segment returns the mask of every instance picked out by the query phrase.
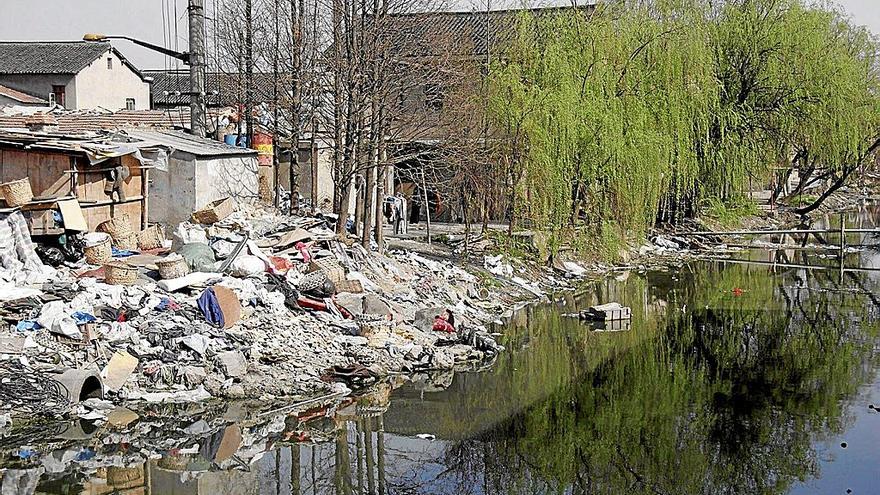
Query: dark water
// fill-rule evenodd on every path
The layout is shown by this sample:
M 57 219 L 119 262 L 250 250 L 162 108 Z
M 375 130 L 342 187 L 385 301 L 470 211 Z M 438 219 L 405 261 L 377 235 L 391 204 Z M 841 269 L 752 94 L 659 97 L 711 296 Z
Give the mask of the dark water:
M 75 425 L 44 427 L 0 439 L 4 454 L 3 495 L 16 480 L 24 493 L 41 493 L 266 494 L 359 493 L 514 494 L 551 493 L 666 494 L 814 494 L 880 494 L 880 412 L 880 383 L 877 373 L 880 362 L 880 271 L 841 271 L 838 259 L 810 251 L 751 251 L 746 258 L 828 267 L 824 270 L 694 261 L 678 269 L 622 274 L 591 286 L 583 294 L 562 296 L 555 304 L 525 309 L 500 328 L 507 350 L 490 369 L 483 372 L 424 376 L 413 382 L 385 384 L 332 410 L 318 409 L 293 415 L 257 413 L 240 405 L 194 405 L 179 409 L 151 407 L 125 427 Z M 599 331 L 563 316 L 564 312 L 607 301 L 618 301 L 633 308 L 633 322 L 613 331 Z M 847 256 L 848 267 L 880 267 L 880 256 L 873 246 Z M 880 239 L 861 235 L 861 244 L 880 243 Z M 207 421 L 203 428 L 190 426 L 200 419 Z

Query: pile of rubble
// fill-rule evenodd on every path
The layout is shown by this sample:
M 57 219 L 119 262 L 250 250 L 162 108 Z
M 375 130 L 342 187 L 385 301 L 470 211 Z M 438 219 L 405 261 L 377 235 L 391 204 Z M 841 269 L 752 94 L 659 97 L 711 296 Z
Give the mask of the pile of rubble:
M 437 261 L 409 252 L 375 253 L 333 233 L 333 217 L 290 217 L 265 207 L 239 207 L 224 214 L 200 216 L 178 226 L 170 241 L 162 235 L 156 244 L 139 249 L 119 243 L 112 231 L 112 259 L 94 253 L 107 240 L 89 233 L 84 241 L 85 259 L 52 267 L 43 264 L 18 212 L 0 219 L 0 253 L 0 316 L 6 324 L 0 331 L 0 416 L 42 413 L 61 415 L 71 412 L 88 415 L 79 402 L 93 397 L 114 401 L 189 402 L 215 397 L 272 399 L 321 395 L 367 384 L 387 374 L 432 369 L 449 369 L 491 359 L 501 350 L 484 326 L 510 307 L 500 292 L 482 286 L 476 277 L 449 262 Z M 523 298 L 542 294 L 538 288 L 518 278 Z

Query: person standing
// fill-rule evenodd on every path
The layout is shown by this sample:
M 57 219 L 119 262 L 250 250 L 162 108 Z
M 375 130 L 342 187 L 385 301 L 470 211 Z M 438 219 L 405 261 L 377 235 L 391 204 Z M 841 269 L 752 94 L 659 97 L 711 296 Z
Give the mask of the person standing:
M 392 219 L 393 229 L 395 235 L 399 235 L 401 232 L 402 219 L 401 212 L 401 207 L 400 200 L 398 196 L 391 196 L 392 215 Z
M 400 218 L 401 228 L 401 233 L 408 234 L 408 203 L 405 196 L 399 190 L 396 195 L 396 202 Z

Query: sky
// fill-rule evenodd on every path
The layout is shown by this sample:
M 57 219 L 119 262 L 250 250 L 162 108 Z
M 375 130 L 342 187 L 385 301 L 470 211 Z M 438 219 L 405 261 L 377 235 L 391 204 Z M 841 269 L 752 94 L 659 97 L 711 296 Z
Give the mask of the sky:
M 186 0 L 0 0 L 3 4 L 4 18 L 0 25 L 0 40 L 80 40 L 85 33 L 98 33 L 108 35 L 124 35 L 164 46 L 178 47 L 180 51 L 186 51 L 187 37 Z M 880 0 L 837 0 L 838 4 L 851 15 L 855 23 L 868 26 L 875 34 L 880 34 Z M 113 44 L 140 69 L 166 68 L 168 63 L 164 56 L 124 41 L 117 41 Z M 456 10 L 470 10 L 485 4 L 485 0 L 448 0 Z M 522 0 L 491 0 L 494 8 L 515 7 L 522 4 Z M 177 19 L 177 37 L 174 32 L 175 23 L 167 20 L 163 22 L 163 6 L 168 14 L 166 18 Z M 542 0 L 537 3 L 570 3 L 564 0 Z M 210 8 L 216 0 L 205 0 L 211 16 Z

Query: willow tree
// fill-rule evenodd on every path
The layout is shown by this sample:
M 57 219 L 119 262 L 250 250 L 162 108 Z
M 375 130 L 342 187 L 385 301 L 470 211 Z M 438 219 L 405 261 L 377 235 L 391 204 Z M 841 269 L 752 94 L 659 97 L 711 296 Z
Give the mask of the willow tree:
M 695 142 L 707 134 L 708 116 L 716 94 L 706 29 L 701 15 L 667 16 L 662 10 L 640 4 L 618 10 L 618 5 L 601 8 L 594 14 L 576 11 L 545 18 L 523 17 L 517 43 L 494 71 L 493 109 L 501 129 L 520 133 L 513 136 L 522 147 L 524 177 L 519 186 L 529 191 L 530 201 L 524 214 L 554 230 L 584 220 L 600 223 L 609 220 L 640 233 L 653 222 L 662 196 L 672 188 L 687 187 L 695 180 L 698 166 Z
M 784 179 L 797 167 L 800 178 L 799 193 L 810 183 L 830 180 L 831 184 L 816 202 L 800 210 L 803 214 L 819 206 L 826 197 L 844 184 L 847 179 L 877 149 L 880 124 L 876 44 L 865 29 L 855 27 L 839 12 L 805 4 L 798 0 L 728 1 L 713 21 L 712 44 L 716 59 L 716 72 L 721 83 L 720 103 L 713 129 L 713 151 L 706 165 L 711 168 L 754 175 L 769 163 L 782 165 Z M 729 184 L 736 183 L 737 177 L 731 177 Z
M 875 41 L 837 12 L 799 0 L 644 0 L 603 3 L 592 10 L 568 9 L 549 15 L 522 14 L 516 39 L 491 70 L 491 110 L 504 158 L 515 165 L 507 178 L 519 217 L 554 231 L 585 224 L 600 232 L 609 226 L 638 237 L 658 221 L 674 222 L 698 213 L 701 202 L 709 197 L 728 202 L 742 197 L 751 181 L 769 182 L 777 165 L 795 166 L 808 156 L 832 183 L 829 192 L 838 187 L 880 147 Z

